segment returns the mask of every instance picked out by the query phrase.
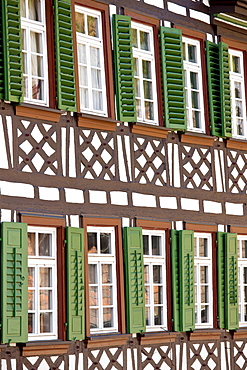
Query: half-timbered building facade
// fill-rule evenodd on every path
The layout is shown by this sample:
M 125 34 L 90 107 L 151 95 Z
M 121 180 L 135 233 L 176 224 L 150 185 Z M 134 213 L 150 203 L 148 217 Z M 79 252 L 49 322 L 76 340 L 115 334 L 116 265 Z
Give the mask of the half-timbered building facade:
M 190 0 L 2 0 L 0 60 L 0 218 L 1 225 L 0 322 L 0 367 L 9 370 L 51 370 L 169 369 L 180 370 L 247 369 L 247 363 L 247 59 L 247 1 Z

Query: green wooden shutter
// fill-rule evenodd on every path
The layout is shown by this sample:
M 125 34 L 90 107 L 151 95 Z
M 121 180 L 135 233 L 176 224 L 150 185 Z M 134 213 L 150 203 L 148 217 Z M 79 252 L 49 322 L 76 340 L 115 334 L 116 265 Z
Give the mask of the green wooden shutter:
M 220 42 L 219 45 L 219 50 L 220 72 L 221 93 L 222 119 L 222 124 L 223 132 L 222 137 L 232 137 L 231 114 L 231 96 L 230 87 L 229 66 L 229 62 L 228 45 L 224 43 Z
M 225 233 L 221 232 L 217 232 L 217 260 L 218 282 L 218 307 L 219 323 L 219 327 L 221 328 L 225 328 Z
M 16 342 L 28 342 L 28 276 L 27 243 L 27 224 L 21 223 L 9 223 L 5 222 L 1 224 L 1 343 Z
M 179 232 L 179 247 L 180 281 L 180 303 L 181 307 L 180 309 L 181 331 L 187 331 L 194 330 L 195 326 L 195 314 L 194 285 L 194 232 L 189 230 L 183 230 Z
M 180 331 L 180 308 L 179 281 L 179 231 L 175 230 L 171 230 L 171 256 L 172 278 L 172 297 L 173 319 L 173 330 L 176 331 Z
M 142 230 L 141 228 L 133 227 L 124 227 L 124 244 L 126 289 L 126 304 L 127 326 L 127 333 L 136 333 L 145 332 L 146 328 L 145 307 L 144 273 L 143 253 Z
M 1 87 L 1 93 L 5 100 L 17 102 L 23 102 L 23 92 L 22 59 L 21 33 L 20 2 L 19 0 L 2 0 L 2 30 L 3 34 L 4 68 L 4 95 L 3 92 L 3 87 Z
M 56 59 L 56 67 L 57 101 L 59 109 L 69 111 L 77 112 L 75 81 L 75 71 L 74 67 L 75 63 L 74 56 L 74 47 L 72 25 L 72 17 L 71 0 L 54 0 L 55 39 Z
M 225 329 L 230 330 L 238 329 L 239 327 L 238 297 L 238 263 L 237 238 L 237 234 L 227 233 L 226 236 L 225 264 L 226 282 L 225 289 L 226 287 L 225 298 L 226 298 L 225 305 L 225 312 L 226 322 Z
M 67 271 L 67 340 L 83 340 L 85 337 L 84 298 L 84 230 L 79 228 L 67 227 L 66 229 L 67 251 L 67 259 L 66 263 Z
M 161 27 L 160 31 L 161 39 L 161 53 L 163 77 L 164 108 L 165 114 L 165 126 L 172 129 L 182 131 L 186 130 L 186 102 L 185 98 L 184 75 L 182 43 L 182 35 L 181 30 L 172 28 Z
M 134 84 L 134 73 L 133 66 L 132 45 L 131 18 L 127 16 L 117 15 L 113 15 L 113 30 L 114 52 L 115 79 L 116 87 L 116 99 L 118 120 L 126 122 L 136 122 L 136 108 Z
M 207 67 L 208 79 L 208 86 L 209 104 L 210 112 L 211 134 L 220 137 L 231 137 L 231 111 L 230 88 L 229 70 L 228 51 L 228 46 L 222 43 L 216 44 L 206 40 Z

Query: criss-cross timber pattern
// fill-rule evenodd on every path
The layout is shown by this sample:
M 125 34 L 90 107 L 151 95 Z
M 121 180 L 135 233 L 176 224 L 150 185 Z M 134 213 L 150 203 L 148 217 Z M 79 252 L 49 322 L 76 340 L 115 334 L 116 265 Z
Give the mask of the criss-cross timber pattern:
M 66 356 L 60 355 L 62 356 L 43 356 L 26 358 L 25 356 L 23 359 L 23 370 L 35 370 L 39 368 L 39 369 L 46 370 L 58 370 L 65 365 L 65 369 L 67 364 L 64 363 L 68 362 L 68 358 L 67 354 Z
M 133 137 L 134 166 L 134 178 L 136 182 L 144 184 L 153 184 L 163 186 L 167 184 L 167 160 L 166 149 L 164 140 L 155 139 L 147 138 L 142 138 L 134 136 Z
M 229 191 L 233 193 L 239 193 L 243 192 L 246 193 L 247 189 L 247 155 L 243 152 L 236 151 L 232 150 L 228 150 L 227 155 L 227 163 L 229 175 Z
M 96 350 L 87 350 L 87 370 L 95 370 L 93 369 L 102 370 L 108 370 L 117 369 L 122 370 L 124 365 L 124 352 L 122 347 L 117 347 L 119 348 L 104 348 Z
M 246 353 L 247 349 L 247 345 L 246 340 L 244 341 L 234 341 L 231 343 L 233 346 L 233 351 L 232 351 L 234 358 L 233 357 L 233 361 L 235 368 L 233 369 L 238 370 L 243 370 L 247 369 L 247 357 Z
M 59 165 L 57 133 L 57 126 L 48 124 L 39 124 L 24 120 L 20 120 L 17 124 L 18 169 L 26 172 L 37 173 L 37 172 L 49 175 L 55 175 L 59 174 Z
M 112 180 L 116 178 L 116 157 L 117 159 L 115 139 L 112 133 L 91 131 L 89 130 L 79 130 L 79 141 L 80 163 L 80 169 L 81 177 L 85 178 L 90 179 L 100 178 L 106 180 Z
M 156 369 L 165 370 L 176 369 L 176 365 L 175 363 L 176 359 L 174 353 L 173 346 L 171 345 L 167 345 L 169 346 L 155 347 L 151 347 L 149 348 L 145 347 L 141 348 L 141 365 L 140 369 Z
M 198 370 L 196 369 L 205 370 L 220 370 L 220 343 L 217 341 L 213 343 L 206 343 L 208 342 L 200 343 L 188 343 L 187 348 L 187 353 L 188 369 Z
M 194 188 L 212 191 L 213 189 L 212 164 L 212 155 L 211 148 L 205 148 L 197 147 L 186 145 L 180 145 L 180 152 L 181 164 L 182 178 L 183 186 L 187 188 Z

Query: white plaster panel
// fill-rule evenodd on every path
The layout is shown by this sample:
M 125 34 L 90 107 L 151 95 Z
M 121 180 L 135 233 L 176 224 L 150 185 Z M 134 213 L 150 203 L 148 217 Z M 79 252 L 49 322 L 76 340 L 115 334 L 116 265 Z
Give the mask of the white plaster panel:
M 210 24 L 210 16 L 207 14 L 194 10 L 190 9 L 190 17 L 196 19 L 205 23 Z
M 3 127 L 2 116 L 0 116 L 0 159 L 1 157 L 0 163 L 0 167 L 6 169 L 8 169 L 8 164 L 7 155 L 5 139 L 4 134 Z
M 11 164 L 13 167 L 13 133 L 12 122 L 12 118 L 9 116 L 7 116 L 6 119 L 7 128 L 9 143 L 10 152 L 11 160 Z
M 75 227 L 79 228 L 80 226 L 79 216 L 77 215 L 70 215 L 71 227 Z
M 127 349 L 127 358 L 128 370 L 134 370 L 138 369 L 137 364 L 137 349 L 133 348 L 135 349 L 130 350 L 132 349 Z M 132 355 L 133 353 L 133 357 Z
M 73 203 L 84 203 L 84 194 L 82 190 L 69 188 L 65 188 L 65 196 L 66 202 Z
M 62 128 L 61 129 L 61 145 L 62 161 L 62 168 L 63 176 L 66 176 L 66 128 L 64 127 Z
M 130 140 L 129 136 L 125 136 L 125 144 L 127 160 L 129 176 L 130 176 L 130 181 L 132 181 L 131 172 L 131 155 L 130 144 Z M 121 154 L 123 157 L 123 152 Z
M 107 202 L 106 192 L 105 191 L 101 191 L 89 190 L 89 195 L 90 203 L 106 204 Z
M 29 184 L 19 183 L 15 183 L 4 181 L 0 181 L 0 194 L 10 196 L 22 197 L 27 198 L 34 198 L 34 190 L 33 186 Z
M 84 354 L 80 353 L 79 354 L 78 369 L 83 370 L 84 369 L 83 362 L 83 355 Z
M 168 2 L 167 4 L 168 10 L 174 13 L 184 16 L 186 16 L 186 7 L 179 5 L 176 4 L 171 2 Z
M 11 210 L 5 209 L 1 209 L 1 222 L 9 222 L 13 221 L 11 219 Z
M 16 370 L 16 360 L 15 359 L 11 359 L 11 370 Z
M 203 202 L 204 212 L 207 213 L 213 213 L 218 214 L 222 213 L 222 207 L 221 203 L 216 202 L 212 201 L 208 201 L 204 200 Z
M 162 197 L 162 196 L 159 198 L 160 202 L 160 207 L 163 208 L 173 209 L 177 209 L 177 201 L 176 197 Z
M 218 232 L 225 232 L 225 225 L 219 224 L 218 227 Z
M 5 359 L 2 359 L 1 362 L 1 370 L 7 370 L 7 364 Z
M 225 203 L 226 213 L 226 214 L 233 215 L 237 215 L 242 216 L 243 214 L 243 204 L 240 204 L 227 202 Z
M 175 229 L 178 230 L 183 230 L 183 221 L 175 221 Z
M 70 134 L 69 151 L 69 177 L 76 177 L 75 157 L 75 151 L 74 134 L 74 130 L 71 126 L 70 130 Z
M 123 217 L 122 220 L 122 227 L 130 227 L 130 219 L 128 218 Z
M 59 199 L 59 190 L 57 188 L 47 187 L 39 187 L 39 195 L 40 199 L 45 200 L 54 201 L 58 201 Z
M 222 162 L 222 159 L 220 151 L 216 150 L 214 151 L 215 157 L 214 155 L 215 160 L 214 163 L 215 167 L 216 179 L 216 186 L 217 192 L 223 192 L 225 189 L 225 178 L 221 176 L 223 175 L 224 177 L 224 159 Z M 221 165 L 222 167 L 222 173 L 221 170 Z
M 156 207 L 156 197 L 153 195 L 144 194 L 138 193 L 134 193 L 132 194 L 133 204 L 134 206 L 147 207 Z
M 128 199 L 127 194 L 126 192 L 116 191 L 112 191 L 111 193 L 110 191 L 111 204 L 118 205 L 128 205 Z
M 164 8 L 164 1 L 162 0 L 144 0 L 144 4 L 145 3 L 161 8 Z
M 117 137 L 118 145 L 118 155 L 119 171 L 120 181 L 125 182 L 127 182 L 127 177 L 125 165 L 124 160 L 123 154 L 123 150 L 121 138 L 120 136 Z
M 180 181 L 180 169 L 179 165 L 180 161 L 179 160 L 179 156 L 178 145 L 176 144 L 174 144 L 174 157 L 173 161 L 174 167 L 174 185 L 175 187 L 179 187 L 181 186 Z
M 181 208 L 185 210 L 198 211 L 199 211 L 199 200 L 195 199 L 185 198 L 181 198 Z
M 38 368 L 38 370 L 49 370 L 50 368 L 50 367 L 44 359 L 43 359 L 40 364 Z

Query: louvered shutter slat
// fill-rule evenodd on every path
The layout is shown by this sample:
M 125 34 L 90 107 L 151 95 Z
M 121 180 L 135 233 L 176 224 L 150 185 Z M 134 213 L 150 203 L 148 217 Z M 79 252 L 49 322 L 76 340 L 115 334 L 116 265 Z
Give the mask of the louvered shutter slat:
M 223 135 L 225 137 L 231 137 L 232 135 L 231 116 L 231 96 L 230 87 L 229 66 L 229 62 L 228 45 L 224 43 L 220 42 L 219 47 L 220 72 L 221 92 L 222 115 Z
M 226 236 L 225 267 L 226 279 L 226 287 L 225 285 L 226 290 L 225 294 L 226 302 L 225 307 L 226 321 L 226 325 L 225 329 L 229 330 L 233 330 L 238 329 L 239 325 L 238 300 L 238 263 L 237 238 L 237 234 L 227 233 Z
M 113 29 L 115 73 L 116 92 L 117 114 L 119 120 L 125 122 L 136 122 L 136 109 L 134 85 L 134 72 L 133 67 L 132 44 L 131 21 L 130 17 L 119 15 L 113 15 Z
M 84 305 L 85 307 L 84 300 L 84 230 L 79 228 L 67 227 L 66 229 L 67 251 L 67 259 L 66 263 L 67 277 L 67 340 L 82 340 L 85 338 Z
M 165 126 L 173 129 L 182 131 L 186 130 L 186 105 L 184 83 L 184 69 L 183 64 L 182 41 L 182 37 L 181 30 L 171 28 L 161 27 L 160 31 L 161 37 L 161 53 L 163 77 L 164 108 L 165 114 Z
M 72 26 L 72 17 L 71 4 L 70 0 L 55 0 L 54 4 L 55 6 L 55 30 L 56 62 L 57 90 L 58 108 L 64 110 L 77 112 L 75 81 L 75 71 L 74 48 Z
M 126 304 L 127 326 L 127 333 L 138 333 L 146 331 L 145 305 L 144 275 L 143 251 L 142 236 L 142 228 L 132 228 L 124 227 L 124 244 L 126 289 Z
M 28 282 L 27 235 L 27 224 L 21 223 L 9 223 L 5 222 L 1 224 L 1 310 L 1 343 L 15 342 L 27 342 L 28 338 Z
M 176 331 L 180 331 L 180 308 L 179 281 L 179 232 L 176 230 L 171 230 L 171 256 L 172 278 L 172 297 L 173 319 L 173 330 Z

